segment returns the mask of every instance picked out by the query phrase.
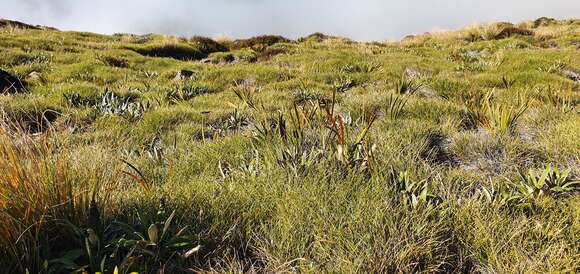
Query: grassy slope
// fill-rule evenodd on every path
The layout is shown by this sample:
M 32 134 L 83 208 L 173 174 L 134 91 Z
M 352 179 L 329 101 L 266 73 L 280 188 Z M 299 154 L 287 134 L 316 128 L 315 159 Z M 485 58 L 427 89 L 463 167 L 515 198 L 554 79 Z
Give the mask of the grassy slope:
M 566 71 L 580 70 L 580 22 L 572 19 L 534 28 L 530 22 L 521 26 L 535 31 L 533 36 L 515 35 L 505 39 L 491 39 L 500 29 L 496 26 L 485 26 L 454 32 L 421 35 L 393 43 L 356 43 L 341 39 L 277 43 L 268 49 L 283 53 L 269 59 L 248 48 L 233 51 L 242 61 L 217 64 L 141 55 L 144 49 L 167 44 L 198 59 L 200 45 L 175 37 L 118 35 L 109 36 L 87 33 L 14 29 L 0 29 L 0 67 L 28 81 L 28 93 L 0 95 L 0 105 L 9 124 L 15 121 L 41 134 L 15 133 L 9 125 L 4 126 L 0 170 L 3 183 L 0 242 L 3 254 L 0 262 L 19 270 L 44 268 L 44 260 L 62 257 L 66 250 L 84 249 L 84 230 L 92 225 L 86 216 L 93 196 L 104 224 L 117 220 L 133 224 L 137 218 L 154 219 L 161 197 L 175 214 L 174 231 L 184 228 L 203 249 L 188 259 L 142 256 L 131 269 L 146 272 L 165 264 L 168 269 L 200 268 L 209 271 L 411 272 L 475 271 L 503 273 L 526 272 L 579 271 L 580 200 L 577 189 L 564 195 L 529 194 L 507 203 L 499 193 L 488 200 L 482 192 L 492 189 L 516 196 L 520 171 L 538 170 L 549 164 L 571 172 L 570 177 L 580 176 L 580 117 L 578 112 L 579 84 L 565 77 Z M 493 91 L 493 105 L 513 113 L 512 107 L 527 99 L 528 107 L 512 129 L 503 134 L 500 126 L 487 126 L 470 116 L 470 99 Z M 370 112 L 379 114 L 358 149 L 350 155 L 358 161 L 340 160 L 340 141 L 332 134 L 327 119 L 341 117 L 345 121 L 346 143 L 356 143 L 355 137 L 369 125 Z M 424 85 L 413 95 L 396 95 L 407 103 L 396 118 L 389 117 L 388 101 L 395 95 L 396 84 L 407 67 L 421 73 L 410 81 Z M 266 117 L 278 118 L 278 111 L 286 118 L 289 130 L 303 126 L 289 143 L 276 136 L 260 136 L 255 128 Z M 407 171 L 411 181 L 426 182 L 429 193 L 436 197 L 412 206 L 407 199 L 413 195 L 396 187 L 397 173 Z M 107 114 L 106 106 L 96 107 L 107 90 L 138 111 Z M 329 104 L 338 88 L 332 117 L 320 109 L 311 122 L 291 122 L 317 106 L 319 97 Z M 47 130 L 38 123 L 48 109 L 60 113 Z M 195 72 L 191 79 L 174 80 L 175 73 L 183 68 Z M 54 219 L 67 219 L 82 230 L 80 236 Z M 73 260 L 80 266 L 90 264 L 87 253 Z M 49 268 L 63 268 L 60 261 L 50 261 Z M 209 57 L 224 58 L 229 53 L 212 53 Z M 292 102 L 301 102 L 297 118 Z M 122 161 L 130 162 L 142 175 Z M 246 104 L 257 101 L 256 109 Z M 23 265 L 13 263 L 18 256 Z M 29 76 L 34 70 L 40 77 Z

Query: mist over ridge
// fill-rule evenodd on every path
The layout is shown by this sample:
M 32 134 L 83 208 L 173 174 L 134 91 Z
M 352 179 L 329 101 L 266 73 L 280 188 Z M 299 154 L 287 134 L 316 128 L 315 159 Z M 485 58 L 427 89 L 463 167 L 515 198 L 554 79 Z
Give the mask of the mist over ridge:
M 93 1 L 55 0 L 51 1 L 33 0 L 20 0 L 5 2 L 0 12 L 0 17 L 54 27 L 64 30 L 86 31 L 109 34 L 114 33 L 159 33 L 183 36 L 201 35 L 214 37 L 223 33 L 238 39 L 262 34 L 279 34 L 291 38 L 296 38 L 315 32 L 348 37 L 357 40 L 374 40 L 397 39 L 406 35 L 442 29 L 456 29 L 470 24 L 495 21 L 506 21 L 517 22 L 544 16 L 562 19 L 580 16 L 580 5 L 574 0 L 557 0 L 549 1 L 535 0 L 489 1 L 467 0 L 435 0 L 431 1 L 413 0 L 405 1 L 353 0 L 301 0 L 291 1 L 273 0 L 269 1 L 261 0 L 238 1 L 232 0 L 206 0 L 190 1 L 182 0 L 166 1 L 138 0 L 117 1 L 111 0 Z

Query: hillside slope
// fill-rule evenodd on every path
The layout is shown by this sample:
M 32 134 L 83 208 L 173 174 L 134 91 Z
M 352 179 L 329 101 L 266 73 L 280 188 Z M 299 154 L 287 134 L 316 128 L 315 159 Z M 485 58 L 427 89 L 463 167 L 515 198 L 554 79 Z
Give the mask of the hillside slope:
M 580 175 L 580 20 L 540 19 L 515 25 L 504 23 L 476 26 L 456 31 L 409 36 L 398 42 L 362 43 L 318 33 L 295 41 L 277 36 L 217 41 L 202 37 L 183 38 L 161 35 L 101 34 L 73 32 L 0 21 L 0 154 L 0 264 L 15 272 L 65 272 L 75 270 L 109 273 L 116 267 L 141 273 L 202 271 L 213 272 L 391 272 L 577 273 L 580 269 L 580 203 L 578 179 Z

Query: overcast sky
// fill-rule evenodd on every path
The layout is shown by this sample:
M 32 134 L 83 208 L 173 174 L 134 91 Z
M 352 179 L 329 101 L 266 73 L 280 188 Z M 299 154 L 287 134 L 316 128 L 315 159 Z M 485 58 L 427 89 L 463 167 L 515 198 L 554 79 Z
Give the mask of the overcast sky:
M 0 0 L 0 18 L 4 18 L 22 21 L 27 23 L 51 26 L 64 30 L 88 31 L 102 33 L 130 33 L 141 34 L 154 32 L 184 36 L 201 35 L 213 37 L 220 34 L 225 34 L 237 38 L 263 34 L 280 34 L 291 38 L 295 38 L 316 32 L 349 37 L 358 40 L 373 40 L 396 39 L 407 35 L 442 29 L 453 29 L 476 23 L 495 21 L 507 21 L 518 22 L 543 16 L 559 18 L 580 18 L 580 0 L 314 0 Z

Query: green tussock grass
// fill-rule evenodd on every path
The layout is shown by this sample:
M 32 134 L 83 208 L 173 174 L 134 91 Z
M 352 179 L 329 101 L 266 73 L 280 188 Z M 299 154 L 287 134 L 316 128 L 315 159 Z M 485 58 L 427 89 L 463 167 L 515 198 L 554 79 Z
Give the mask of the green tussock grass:
M 25 84 L 16 89 L 2 87 L 0 98 L 0 263 L 10 273 L 127 273 L 250 272 L 371 273 L 575 273 L 579 272 L 580 192 L 580 146 L 579 79 L 580 21 L 540 19 L 518 24 L 499 23 L 407 37 L 401 41 L 364 43 L 317 33 L 295 41 L 277 36 L 261 36 L 239 40 L 124 34 L 106 35 L 63 31 L 8 22 L 0 24 L 0 68 Z

